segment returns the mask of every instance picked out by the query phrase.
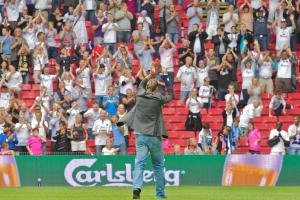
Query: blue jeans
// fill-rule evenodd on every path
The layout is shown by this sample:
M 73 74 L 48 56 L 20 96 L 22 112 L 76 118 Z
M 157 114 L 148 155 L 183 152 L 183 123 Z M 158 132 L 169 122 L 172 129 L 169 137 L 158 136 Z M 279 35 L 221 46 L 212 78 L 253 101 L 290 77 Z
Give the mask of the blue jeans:
M 257 34 L 255 37 L 255 41 L 256 39 L 259 43 L 261 47 L 262 51 L 267 51 L 268 47 L 268 36 L 266 35 L 262 37 L 259 37 Z
M 91 133 L 93 133 L 92 128 L 88 128 L 88 139 L 94 139 L 94 135 Z
M 173 88 L 174 80 L 174 72 L 168 72 L 168 75 L 170 86 L 171 87 Z
M 168 33 L 169 38 L 170 38 L 173 43 L 178 43 L 178 33 Z
M 51 58 L 55 58 L 55 60 L 57 55 L 56 48 L 57 47 L 50 47 L 47 49 L 48 55 L 49 60 Z
M 135 168 L 133 174 L 133 188 L 136 189 L 141 189 L 143 184 L 143 174 L 146 163 L 146 161 L 149 151 L 152 159 L 153 170 L 154 172 L 154 177 L 156 181 L 156 196 L 159 197 L 163 197 L 165 194 L 165 189 L 164 166 L 164 157 L 162 147 L 162 142 L 160 137 L 150 136 L 141 134 L 137 134 L 136 137 L 136 149 Z
M 104 96 L 96 95 L 95 98 L 94 102 L 95 101 L 102 109 L 103 107 L 102 101 Z
M 187 97 L 188 97 L 191 92 L 192 91 L 180 91 L 180 99 L 181 101 L 185 101 Z
M 288 150 L 288 154 L 291 155 L 300 155 L 300 147 L 289 147 Z
M 116 49 L 116 43 L 104 43 L 103 45 L 106 47 L 108 47 L 112 55 L 115 53 Z
M 124 43 L 128 43 L 130 41 L 130 37 L 131 37 L 130 31 L 119 31 L 117 34 L 117 40 L 120 44 L 120 42 Z

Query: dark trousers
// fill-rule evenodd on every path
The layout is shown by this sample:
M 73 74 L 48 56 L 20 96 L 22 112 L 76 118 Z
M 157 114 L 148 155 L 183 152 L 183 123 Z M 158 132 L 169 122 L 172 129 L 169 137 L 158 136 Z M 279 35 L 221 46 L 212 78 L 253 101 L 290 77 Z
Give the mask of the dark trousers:
M 282 116 L 282 111 L 283 107 L 282 103 L 278 108 L 274 110 L 275 114 L 275 116 Z M 290 104 L 286 104 L 286 109 L 291 109 L 291 105 Z

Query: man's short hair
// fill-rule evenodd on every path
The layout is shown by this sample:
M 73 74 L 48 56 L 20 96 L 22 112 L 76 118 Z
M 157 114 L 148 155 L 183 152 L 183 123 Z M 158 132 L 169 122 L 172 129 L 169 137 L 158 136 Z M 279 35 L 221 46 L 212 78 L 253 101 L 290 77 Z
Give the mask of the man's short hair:
M 146 91 L 147 90 L 151 92 L 154 92 L 158 86 L 158 82 L 154 79 L 150 79 L 147 83 L 146 87 Z

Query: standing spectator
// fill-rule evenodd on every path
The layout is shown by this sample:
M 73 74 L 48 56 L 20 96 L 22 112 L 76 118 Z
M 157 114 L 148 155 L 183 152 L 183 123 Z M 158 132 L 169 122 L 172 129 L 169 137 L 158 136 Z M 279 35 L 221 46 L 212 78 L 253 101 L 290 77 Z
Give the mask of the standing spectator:
M 170 85 L 173 87 L 174 79 L 174 68 L 173 57 L 176 50 L 176 46 L 175 45 L 166 34 L 166 38 L 161 45 L 159 49 L 160 56 L 161 60 L 161 64 L 163 73 L 167 73 L 168 75 Z
M 187 9 L 187 14 L 186 14 L 189 21 L 189 26 L 188 31 L 189 33 L 193 31 L 194 31 L 194 25 L 196 24 L 199 26 L 197 27 L 202 27 L 202 25 L 201 23 L 203 19 L 203 11 L 199 4 L 199 0 L 193 0 L 193 5 Z
M 281 49 L 285 49 L 290 48 L 291 38 L 291 36 L 294 31 L 296 27 L 294 20 L 292 20 L 292 26 L 290 27 L 287 26 L 287 22 L 285 18 L 281 19 L 281 25 L 275 28 L 276 38 L 276 51 L 280 51 Z
M 261 116 L 261 111 L 262 113 L 263 106 L 262 106 L 260 101 L 256 99 L 253 99 L 252 103 L 245 106 L 242 112 L 241 113 L 240 117 L 240 121 L 239 125 L 243 132 L 243 134 L 248 135 L 248 125 L 249 121 L 253 120 L 255 118 L 253 117 Z
M 176 79 L 181 82 L 180 95 L 180 99 L 181 101 L 185 101 L 186 98 L 193 89 L 194 87 L 194 83 L 197 79 L 197 77 L 195 69 L 192 65 L 193 59 L 192 61 L 192 57 L 186 57 L 186 61 L 184 66 L 180 67 L 180 68 L 177 74 Z
M 104 46 L 108 46 L 111 53 L 114 54 L 114 53 L 116 49 L 117 35 L 117 31 L 118 33 L 119 28 L 118 24 L 113 22 L 114 19 L 112 14 L 110 13 L 108 13 L 107 18 L 107 23 L 103 24 L 102 26 L 102 30 L 104 33 Z
M 224 33 L 224 29 L 222 27 L 218 27 L 216 30 L 217 34 L 212 37 L 212 42 L 214 43 L 214 47 L 216 54 L 219 58 L 220 59 L 222 59 L 225 54 L 226 54 L 228 45 L 230 41 L 229 41 L 228 37 L 225 37 Z
M 7 109 L 8 109 L 10 102 L 11 98 L 11 94 L 8 89 L 7 85 L 3 85 L 1 88 L 0 99 L 0 104 L 2 108 Z
M 94 0 L 83 0 L 83 5 L 86 12 L 87 20 L 90 21 L 95 17 L 95 11 L 97 7 L 96 1 Z
M 49 21 L 48 24 L 48 28 L 46 30 L 46 42 L 48 46 L 47 51 L 48 56 L 49 60 L 51 58 L 56 59 L 57 54 L 56 49 L 56 47 L 55 38 L 57 34 L 57 30 L 54 27 L 54 26 L 53 22 Z
M 162 43 L 163 42 L 165 38 L 164 36 L 165 36 L 161 30 L 160 26 L 158 24 L 155 28 L 155 31 L 151 34 L 150 41 L 151 39 L 151 44 L 152 44 L 155 50 L 155 58 L 159 59 L 160 57 L 159 52 L 159 48 Z
M 102 155 L 116 155 L 119 150 L 120 149 L 113 148 L 113 140 L 111 139 L 107 139 L 105 147 L 102 149 Z
M 268 12 L 265 7 L 261 7 L 260 9 L 254 12 L 254 23 L 253 25 L 254 39 L 257 40 L 262 48 L 263 51 L 266 51 L 268 48 L 268 38 L 269 34 L 268 23 Z
M 34 128 L 32 131 L 33 135 L 30 136 L 28 140 L 28 143 L 26 147 L 27 147 L 27 151 L 29 152 L 29 155 L 35 155 L 33 156 L 39 155 L 43 155 L 43 150 L 42 146 L 43 142 L 46 142 L 46 138 L 42 136 L 39 135 L 39 131 L 38 128 Z
M 75 19 L 73 25 L 73 31 L 74 31 L 76 36 L 75 43 L 76 45 L 85 44 L 88 42 L 88 38 L 87 31 L 85 23 L 85 18 L 86 10 L 85 12 L 84 7 L 80 2 L 75 9 L 74 12 Z
M 235 88 L 233 84 L 232 83 L 228 85 L 228 92 L 225 96 L 226 105 L 227 104 L 231 104 L 233 107 L 234 108 L 236 109 L 239 102 L 239 97 L 235 92 Z
M 203 102 L 203 107 L 207 109 L 210 108 L 211 108 L 212 102 L 212 100 L 213 94 L 215 90 L 213 86 L 211 85 L 210 84 L 210 79 L 209 77 L 205 77 L 204 80 L 204 84 L 200 87 L 199 92 L 199 96 L 201 99 L 202 104 Z
M 270 56 L 270 52 L 268 51 L 264 53 L 262 59 L 259 60 L 259 82 L 260 88 L 262 93 L 267 93 L 270 95 L 274 94 L 273 93 L 273 83 L 272 76 L 274 69 L 274 63 L 271 57 Z
M 146 72 L 150 71 L 152 63 L 152 56 L 155 52 L 155 49 L 154 49 L 150 40 L 149 38 L 148 42 L 144 42 L 144 46 L 143 50 L 139 56 L 140 56 L 140 64 L 144 69 Z
M 16 151 L 22 154 L 27 152 L 27 150 L 26 146 L 28 142 L 29 136 L 30 138 L 31 126 L 26 119 L 24 115 L 20 115 L 18 124 L 16 122 L 15 131 L 18 139 L 18 143 L 16 146 Z
M 292 70 L 292 66 L 295 61 L 294 59 L 291 51 L 289 47 L 287 50 L 283 50 L 282 48 L 278 54 L 278 68 L 275 82 L 275 86 L 276 90 L 280 90 L 283 92 L 287 93 L 291 92 L 292 89 L 291 86 Z
M 230 4 L 228 8 L 228 12 L 224 13 L 223 18 L 223 22 L 225 25 L 224 30 L 226 34 L 232 33 L 231 32 L 231 30 L 232 26 L 236 26 L 239 21 L 239 17 L 237 13 L 234 12 L 234 5 Z
M 205 49 L 204 45 L 205 41 L 204 41 L 208 36 L 206 32 L 202 30 L 202 28 L 198 26 L 200 25 L 194 24 L 192 27 L 192 31 L 189 33 L 188 38 L 190 42 L 190 47 L 194 54 L 195 52 L 197 56 L 197 61 L 198 61 L 204 58 L 205 53 Z
M 76 116 L 80 113 L 80 111 L 78 107 L 78 105 L 76 101 L 73 101 L 71 104 L 71 108 L 70 108 L 66 111 L 67 117 L 68 115 L 68 119 L 67 128 L 69 129 L 73 128 L 72 127 L 75 123 Z
M 275 116 L 279 117 L 278 116 L 286 115 L 286 109 L 291 109 L 292 106 L 291 105 L 286 103 L 283 96 L 282 95 L 280 90 L 277 90 L 274 95 L 275 96 L 272 96 L 269 106 L 269 117 L 272 117 L 272 110 L 274 111 L 275 115 Z
M 252 78 L 252 84 L 250 88 L 248 88 L 248 92 L 249 98 L 247 104 L 253 103 L 252 102 L 252 100 L 255 99 L 259 99 L 261 102 L 260 96 L 261 92 L 261 88 L 260 88 L 258 79 L 254 78 L 253 80 Z
M 23 84 L 27 84 L 29 81 L 29 65 L 31 61 L 30 62 L 30 57 L 29 53 L 26 48 L 22 46 L 18 53 L 18 64 L 17 66 L 18 70 L 21 74 L 22 78 L 22 82 Z
M 83 117 L 87 119 L 88 121 L 88 139 L 93 139 L 93 134 L 92 130 L 95 122 L 100 117 L 100 113 L 102 109 L 99 108 L 99 104 L 95 102 L 93 103 L 93 107 L 84 113 Z
M 65 3 L 64 6 L 67 7 L 67 13 L 65 9 L 64 13 L 65 13 L 63 17 L 63 22 L 67 23 L 65 22 L 73 23 L 75 21 L 74 8 L 76 4 L 77 6 L 77 2 L 75 5 L 65 6 Z
M 233 50 L 233 51 L 238 52 L 238 41 L 239 35 L 236 30 L 236 26 L 232 26 L 230 30 L 231 30 L 229 34 L 228 32 L 226 35 L 226 39 L 228 43 L 228 47 Z
M 276 129 L 272 129 L 269 136 L 269 140 L 268 143 L 271 148 L 271 150 L 270 154 L 273 155 L 285 155 L 286 153 L 286 147 L 290 142 L 289 136 L 287 132 L 283 130 L 282 129 L 282 122 L 277 122 L 276 125 Z
M 231 75 L 233 67 L 230 63 L 228 63 L 223 57 L 223 60 L 221 64 L 217 67 L 218 87 L 218 94 L 217 99 L 220 100 L 225 100 L 225 95 L 227 94 L 227 90 L 229 85 L 230 84 L 232 75 Z
M 90 75 L 92 72 L 93 71 L 91 67 L 85 60 L 81 59 L 79 62 L 79 68 L 76 69 L 76 73 L 77 77 L 78 78 L 82 80 L 82 92 L 84 93 L 84 97 L 87 97 L 85 98 L 90 99 L 92 94 L 91 84 Z
M 76 117 L 75 123 L 73 127 L 71 129 L 71 134 L 72 138 L 71 143 L 71 148 L 72 152 L 80 154 L 83 154 L 86 150 L 86 142 L 88 138 L 87 128 L 86 127 L 83 123 L 83 119 L 81 114 L 78 114 Z
M 253 9 L 249 2 L 245 1 L 239 8 L 240 20 L 240 22 L 246 25 L 246 29 L 251 32 L 253 32 Z
M 58 75 L 58 68 L 57 70 L 57 74 L 53 75 L 49 74 L 49 69 L 48 67 L 44 67 L 41 71 L 43 71 L 43 73 L 39 75 L 40 81 L 40 86 L 42 87 L 46 87 L 46 88 L 50 95 L 53 95 L 53 81 L 55 81 L 57 79 Z
M 261 137 L 260 131 L 256 128 L 255 127 L 253 121 L 250 121 L 248 124 L 249 133 L 248 137 L 249 153 L 252 154 L 260 154 L 261 149 L 260 145 Z
M 146 10 L 148 15 L 150 18 L 153 23 L 154 21 L 154 8 L 155 4 L 152 2 L 150 1 L 152 0 L 142 0 L 141 9 L 139 10 Z M 136 12 L 135 10 L 134 14 Z M 128 5 L 128 2 L 127 3 Z
M 124 105 L 127 112 L 128 112 L 134 107 L 136 102 L 136 98 L 134 93 L 132 89 L 130 89 L 130 88 L 126 90 L 126 95 L 127 96 L 123 97 L 122 102 Z
M 6 142 L 8 144 L 9 148 L 9 150 L 16 151 L 16 144 L 18 144 L 18 139 L 16 133 L 13 132 L 11 124 L 7 123 L 4 126 L 3 133 L 0 133 L 0 146 L 1 148 L 1 144 Z
M 204 85 L 204 81 L 205 77 L 208 77 L 208 68 L 205 64 L 204 60 L 199 60 L 198 65 L 196 64 L 196 60 L 194 57 L 194 60 L 193 65 L 197 67 L 195 68 L 196 74 L 196 80 L 197 78 L 196 87 L 199 92 L 200 87 Z
M 73 90 L 73 86 L 71 90 L 72 91 L 67 91 L 65 85 L 65 83 L 63 82 L 59 82 L 57 91 L 54 94 L 54 102 L 61 106 L 64 110 L 65 109 L 69 108 L 71 99 L 71 93 Z
M 55 7 L 53 12 L 50 15 L 50 19 L 48 23 L 49 24 L 51 22 L 53 26 L 53 30 L 54 29 L 58 32 L 60 32 L 62 30 L 63 22 L 63 17 L 59 7 Z
M 104 152 L 102 151 L 105 146 L 107 140 L 111 134 L 112 132 L 112 127 L 111 122 L 108 118 L 107 120 L 107 114 L 105 110 L 101 110 L 100 115 L 100 116 L 95 122 L 92 129 L 93 133 L 93 134 L 95 137 L 96 154 L 99 155 L 100 155 Z
M 40 77 L 39 79 L 40 71 L 44 68 L 47 63 L 48 58 L 46 54 L 41 46 L 42 45 L 37 45 L 33 53 L 33 62 L 34 70 L 33 75 L 34 83 L 40 83 Z
M 10 26 L 12 29 L 13 31 L 17 26 L 19 15 L 19 9 L 18 7 L 20 3 L 20 0 L 7 0 L 6 3 L 6 11 L 8 22 Z
M 212 39 L 213 36 L 217 34 L 217 29 L 219 26 L 219 1 L 213 0 L 209 0 L 207 4 L 206 10 L 207 10 L 206 31 L 208 35 L 208 39 Z
M 124 129 L 123 133 L 125 140 L 127 150 L 129 146 L 129 128 L 126 124 L 120 127 L 123 127 L 123 131 Z M 118 117 L 119 119 L 126 115 L 127 112 L 131 111 L 129 109 L 126 113 L 126 111 L 124 104 L 119 104 L 118 109 Z
M 234 145 L 235 140 L 232 137 L 231 131 L 231 127 L 229 126 L 224 126 L 222 136 L 222 143 L 225 155 L 226 154 L 233 154 L 235 150 L 235 143 Z
M 109 69 L 105 69 L 105 65 L 101 63 L 97 68 L 95 73 L 93 73 L 93 76 L 95 84 L 95 102 L 102 107 L 102 101 L 104 96 L 106 95 L 107 91 L 107 83 L 106 78 L 107 80 L 108 73 L 110 73 L 110 67 Z
M 195 138 L 190 138 L 189 140 L 188 138 L 188 143 L 187 147 L 184 150 L 184 155 L 202 155 L 203 153 L 201 149 L 197 146 L 197 143 Z
M 183 65 L 185 64 L 185 60 L 187 56 L 190 56 L 194 58 L 195 59 L 193 52 L 190 47 L 189 44 L 189 40 L 188 40 L 184 38 L 182 39 L 182 43 L 183 47 L 182 48 L 178 48 L 178 52 L 179 58 L 180 63 L 178 64 Z M 196 60 L 194 64 L 195 66 L 197 62 L 197 60 Z
M 202 151 L 206 153 L 206 154 L 210 154 L 211 151 L 213 146 L 212 138 L 213 136 L 212 131 L 208 123 L 206 123 L 201 130 L 198 137 L 198 145 Z
M 137 23 L 142 23 L 143 25 L 143 31 L 144 35 L 147 35 L 145 36 L 150 37 L 150 28 L 152 27 L 152 23 L 151 18 L 147 15 L 147 11 L 145 10 L 143 10 L 137 20 Z
M 237 52 L 240 52 L 242 55 L 247 53 L 250 47 L 250 45 L 253 41 L 253 36 L 251 32 L 247 31 L 246 25 L 245 24 L 241 24 L 240 27 L 240 31 L 238 35 L 237 46 Z
M 178 13 L 176 12 L 175 7 L 173 4 L 169 6 L 171 7 L 170 8 L 169 11 L 166 12 L 166 32 L 169 36 L 170 40 L 174 43 L 178 43 L 178 30 L 180 17 Z
M 55 151 L 57 152 L 64 153 L 69 153 L 71 148 L 70 147 L 70 135 L 69 135 L 67 130 L 67 126 L 64 122 L 60 122 L 60 127 L 56 134 L 57 135 L 53 137 L 56 141 Z
M 288 149 L 288 154 L 293 155 L 299 155 L 300 153 L 300 123 L 299 116 L 294 116 L 293 119 L 294 123 L 293 124 L 289 126 L 288 131 L 289 136 L 290 140 L 290 147 Z
M 215 52 L 213 48 L 210 48 L 207 53 L 205 61 L 208 68 L 208 73 L 210 80 L 211 85 L 213 85 L 215 89 L 218 89 L 218 77 L 216 69 L 217 71 L 218 66 L 220 63 L 220 59 L 215 54 Z
M 201 112 L 201 108 L 203 105 L 203 104 L 200 97 L 197 97 L 197 89 L 194 88 L 190 94 L 189 98 L 186 101 L 186 106 L 189 110 L 189 111 L 185 124 L 186 130 L 193 131 L 195 131 L 194 132 L 196 136 L 196 132 L 201 130 L 202 128 Z
M 122 0 L 108 0 L 108 9 L 109 13 L 113 15 L 114 18 L 116 14 L 116 13 L 120 8 L 121 6 Z
M 23 32 L 23 37 L 26 41 L 28 45 L 30 52 L 31 54 L 34 50 L 36 41 L 36 33 L 37 29 L 35 28 L 34 23 L 32 20 L 29 20 L 29 22 L 26 27 L 22 30 Z
M 8 88 L 9 91 L 13 94 L 19 94 L 19 93 L 21 90 L 20 85 L 22 82 L 22 77 L 20 72 L 16 71 L 15 66 L 13 65 L 9 65 L 9 72 L 6 74 L 5 79 L 7 81 L 6 84 Z
M 96 14 L 92 21 L 92 27 L 94 31 L 94 45 L 98 43 L 99 38 L 103 38 L 104 36 L 104 32 L 103 34 L 102 28 L 103 24 L 107 23 L 107 20 L 104 15 L 103 11 L 99 9 L 100 10 L 97 10 Z
M 158 2 L 159 14 L 160 18 L 160 22 L 161 28 L 164 34 L 168 33 L 167 32 L 167 13 L 170 9 L 170 7 L 173 3 L 173 1 L 171 0 L 159 0 Z
M 0 44 L 2 47 L 2 52 L 0 53 L 1 55 L 2 60 L 8 62 L 9 65 L 11 62 L 11 53 L 12 55 L 11 47 L 13 43 L 13 39 L 11 35 L 11 32 L 8 27 L 2 27 L 2 36 L 0 36 Z
M 113 138 L 113 147 L 117 149 L 119 149 L 119 154 L 123 155 L 127 154 L 127 149 L 124 134 L 124 127 L 118 127 L 117 124 L 116 124 L 119 119 L 117 115 L 115 115 L 111 117 L 112 128 Z
M 248 90 L 252 85 L 252 80 L 254 77 L 254 66 L 253 66 L 255 62 L 256 62 L 254 58 L 250 52 L 248 52 L 248 56 L 243 59 L 242 62 L 241 68 L 242 74 L 242 81 L 243 79 L 242 86 L 242 94 L 243 104 L 246 105 L 248 101 L 249 97 Z
M 225 111 L 224 109 L 222 113 L 223 121 L 223 126 L 227 126 L 232 127 L 232 126 L 237 115 L 237 114 L 236 110 L 237 111 L 233 105 L 234 104 L 226 104 Z
M 147 36 L 143 31 L 143 23 L 138 23 L 137 26 L 137 30 L 133 31 L 132 36 L 134 44 L 134 51 L 136 56 L 139 57 L 139 56 L 142 52 L 144 44 L 144 40 L 145 41 L 147 40 Z
M 121 9 L 116 12 L 115 20 L 116 18 L 117 22 L 118 25 L 119 29 L 119 30 L 117 34 L 118 42 L 127 43 L 129 42 L 130 38 L 131 26 L 131 22 L 130 22 L 133 18 L 133 17 L 132 13 L 128 11 L 128 8 L 126 3 L 122 3 L 121 5 Z
M 119 105 L 120 101 L 120 99 L 118 95 L 114 95 L 114 86 L 110 85 L 112 86 L 108 86 L 107 93 L 106 97 L 105 95 L 102 102 L 103 106 L 107 112 L 109 116 L 111 116 L 116 115 L 117 111 L 117 106 Z
M 121 98 L 126 97 L 127 90 L 130 89 L 133 91 L 133 85 L 135 82 L 136 81 L 133 75 L 132 76 L 132 72 L 131 69 L 125 69 L 123 72 L 122 76 L 120 76 L 119 82 L 120 92 L 120 96 Z
M 237 79 L 238 71 L 238 63 L 239 59 L 238 57 L 232 49 L 229 51 L 228 49 L 228 51 L 225 55 L 225 60 L 232 66 L 232 70 L 231 75 L 232 75 L 231 82 L 234 86 L 236 91 L 237 89 L 238 91 L 238 83 Z

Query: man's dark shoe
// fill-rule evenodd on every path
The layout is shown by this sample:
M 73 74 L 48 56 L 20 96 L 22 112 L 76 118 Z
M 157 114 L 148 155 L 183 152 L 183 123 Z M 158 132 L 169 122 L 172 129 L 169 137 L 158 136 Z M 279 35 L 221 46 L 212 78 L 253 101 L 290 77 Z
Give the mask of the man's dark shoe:
M 163 200 L 168 198 L 165 196 L 160 196 L 156 198 L 158 199 L 156 200 Z
M 140 197 L 141 189 L 134 189 L 133 192 L 133 199 L 140 199 Z

